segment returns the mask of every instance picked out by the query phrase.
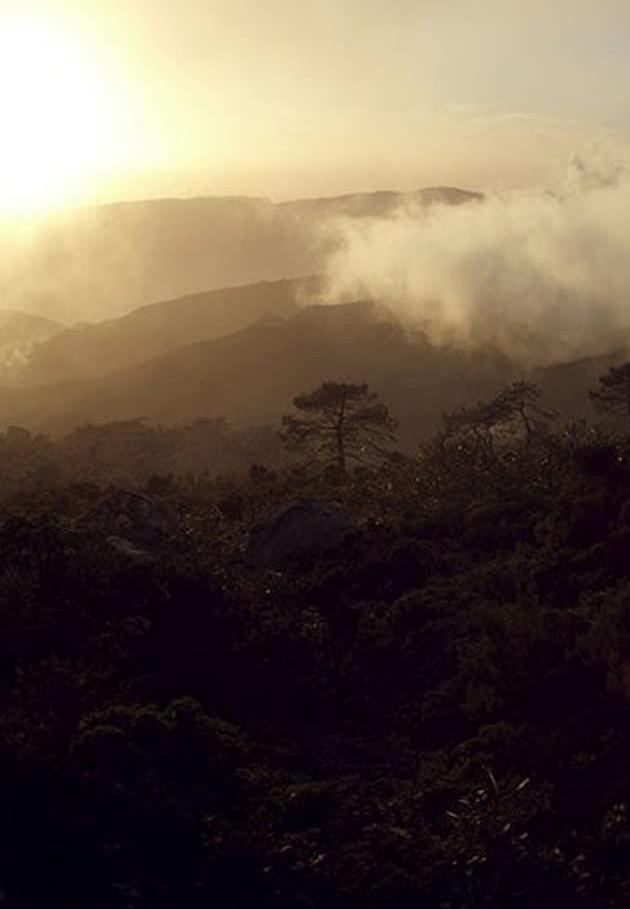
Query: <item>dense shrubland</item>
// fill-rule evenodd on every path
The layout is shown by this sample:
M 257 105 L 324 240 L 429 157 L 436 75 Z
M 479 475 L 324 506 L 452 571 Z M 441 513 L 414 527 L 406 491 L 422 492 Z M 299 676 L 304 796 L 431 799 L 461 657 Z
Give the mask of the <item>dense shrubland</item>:
M 203 432 L 189 446 L 171 445 L 182 460 L 154 471 L 156 438 L 167 448 L 168 434 L 142 426 L 85 427 L 60 444 L 13 429 L 0 438 L 2 517 L 0 524 L 0 762 L 0 881 L 8 905 L 27 907 L 352 907 L 623 907 L 630 897 L 630 446 L 625 433 L 570 423 L 544 410 L 534 385 L 515 383 L 491 401 L 446 416 L 443 431 L 411 457 L 390 450 L 357 466 L 292 457 L 283 465 L 269 435 L 270 456 L 230 479 L 203 470 Z M 357 528 L 342 546 L 259 571 L 246 558 L 250 530 L 281 503 L 297 498 L 333 501 Z M 112 547 L 81 519 L 114 482 L 137 488 L 173 514 L 172 532 L 139 561 Z M 230 435 L 226 426 L 205 427 L 208 439 Z

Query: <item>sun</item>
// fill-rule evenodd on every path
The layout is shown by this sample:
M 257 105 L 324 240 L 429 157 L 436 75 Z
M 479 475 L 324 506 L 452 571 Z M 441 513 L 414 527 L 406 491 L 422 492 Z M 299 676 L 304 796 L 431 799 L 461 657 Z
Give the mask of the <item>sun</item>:
M 54 22 L 0 18 L 0 211 L 36 209 L 62 203 L 81 194 L 96 176 L 115 164 L 120 155 L 121 138 L 116 122 L 115 98 L 105 73 L 95 65 L 89 48 L 83 47 L 71 31 Z

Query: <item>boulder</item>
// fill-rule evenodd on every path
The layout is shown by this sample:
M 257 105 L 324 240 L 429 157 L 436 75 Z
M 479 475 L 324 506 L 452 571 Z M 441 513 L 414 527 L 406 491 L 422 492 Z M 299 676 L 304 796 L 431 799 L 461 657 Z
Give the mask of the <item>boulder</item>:
M 103 498 L 85 515 L 80 520 L 80 525 L 86 529 L 103 535 L 104 537 L 128 541 L 132 546 L 141 548 L 158 546 L 167 539 L 174 526 L 174 517 L 166 506 L 143 494 L 124 490 L 117 490 Z
M 132 562 L 138 564 L 147 564 L 155 561 L 155 556 L 152 552 L 138 546 L 127 539 L 116 536 L 109 536 L 107 539 L 108 544 L 120 555 Z
M 305 499 L 291 502 L 276 511 L 270 518 L 254 527 L 250 534 L 248 550 L 248 561 L 257 568 L 266 568 L 280 564 L 300 555 L 327 551 L 340 545 L 354 532 L 355 528 L 351 521 L 336 508 L 320 501 Z

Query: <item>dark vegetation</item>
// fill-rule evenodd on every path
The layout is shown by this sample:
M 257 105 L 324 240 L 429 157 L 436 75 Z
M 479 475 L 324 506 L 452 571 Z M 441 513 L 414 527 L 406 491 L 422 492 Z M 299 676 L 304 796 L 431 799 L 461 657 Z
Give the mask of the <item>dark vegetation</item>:
M 372 417 L 345 427 L 355 458 L 342 461 L 336 445 L 312 446 L 330 437 L 326 421 L 293 438 L 292 452 L 279 456 L 275 433 L 249 442 L 219 421 L 166 431 L 136 423 L 81 428 L 59 443 L 13 428 L 0 436 L 0 634 L 2 661 L 0 668 L 0 883 L 5 904 L 26 909 L 219 907 L 453 907 L 626 907 L 630 894 L 630 444 L 624 422 L 597 428 L 548 412 L 535 385 L 517 381 L 489 400 L 448 414 L 440 431 L 411 455 L 397 452 L 380 437 L 378 454 L 362 445 L 375 426 L 393 431 L 386 406 L 365 387 L 332 382 L 297 399 L 293 420 L 324 414 L 345 395 Z M 280 509 L 295 503 L 289 537 L 266 568 L 255 558 L 260 532 L 283 533 Z M 241 446 L 243 467 L 239 479 L 216 475 L 221 445 Z M 307 535 L 300 537 L 303 514 L 316 515 Z

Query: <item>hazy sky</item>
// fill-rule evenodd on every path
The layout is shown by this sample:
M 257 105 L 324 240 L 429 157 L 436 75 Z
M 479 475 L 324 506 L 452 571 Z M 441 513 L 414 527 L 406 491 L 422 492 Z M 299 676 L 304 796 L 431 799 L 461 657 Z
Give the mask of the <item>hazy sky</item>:
M 7 23 L 23 25 L 17 76 L 1 73 L 30 119 L 8 160 L 16 172 L 26 167 L 20 141 L 30 144 L 28 169 L 46 168 L 46 155 L 54 151 L 58 168 L 90 175 L 83 185 L 102 197 L 235 192 L 266 194 L 276 198 L 382 187 L 405 188 L 442 183 L 484 188 L 534 184 L 558 179 L 571 153 L 625 154 L 630 127 L 630 3 L 626 0 L 371 0 L 76 0 L 0 0 L 0 52 Z M 47 53 L 33 51 L 28 90 L 21 88 L 30 38 L 37 29 L 52 36 Z M 4 132 L 17 133 L 6 98 L 1 98 Z M 53 48 L 62 48 L 64 79 L 57 85 Z

